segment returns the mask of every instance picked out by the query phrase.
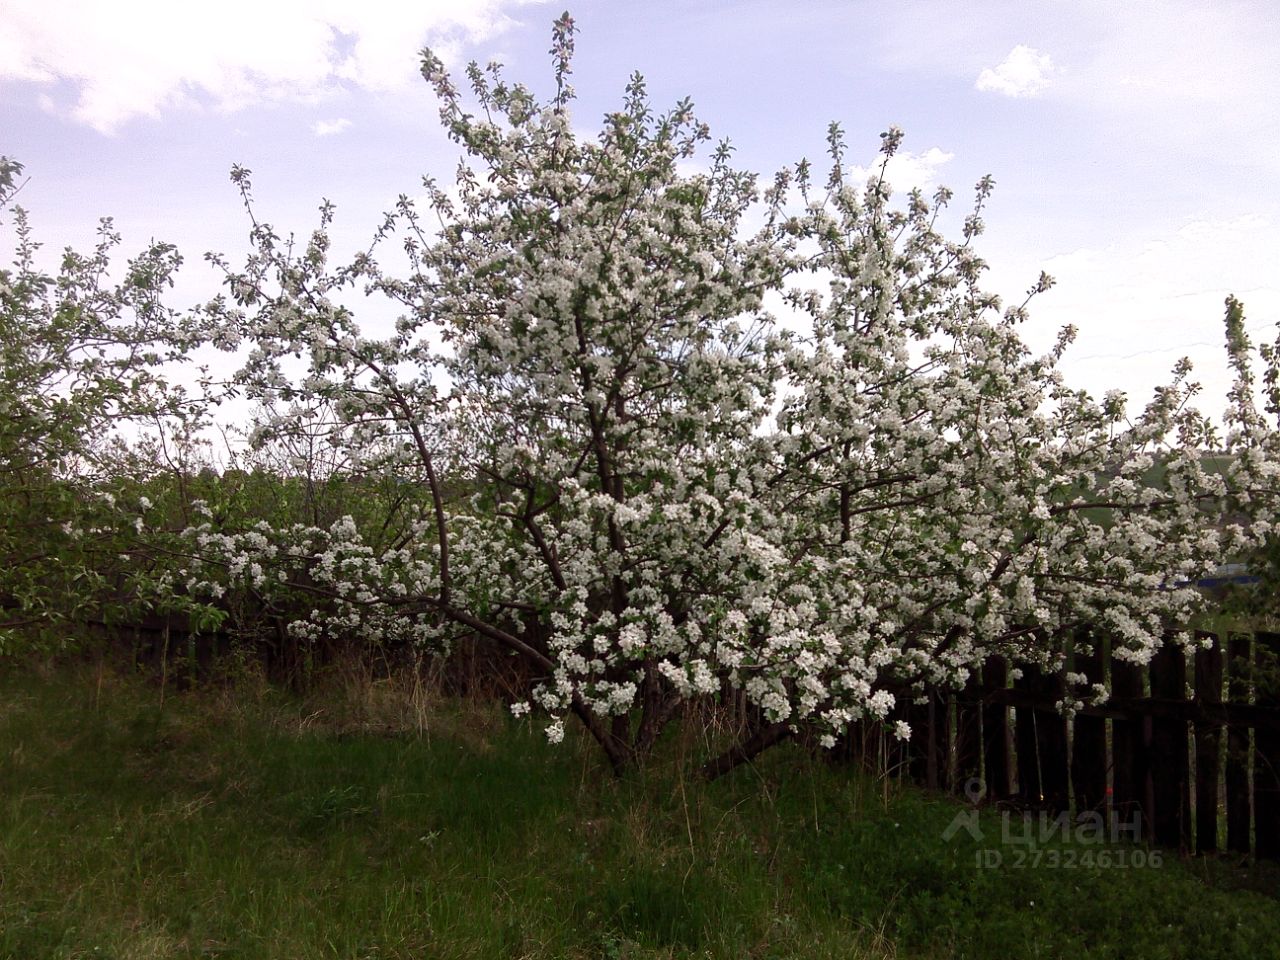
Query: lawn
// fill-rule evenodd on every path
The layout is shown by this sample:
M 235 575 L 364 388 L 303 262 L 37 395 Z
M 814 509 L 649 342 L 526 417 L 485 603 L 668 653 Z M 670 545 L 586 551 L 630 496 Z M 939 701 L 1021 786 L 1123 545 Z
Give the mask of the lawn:
M 1275 877 L 1234 865 L 1165 858 L 1161 867 L 1146 866 L 1141 847 L 1080 848 L 1057 840 L 1015 865 L 993 810 L 982 812 L 982 843 L 963 830 L 944 838 L 962 805 L 811 758 L 792 745 L 710 786 L 688 776 L 699 734 L 686 728 L 666 742 L 659 762 L 621 782 L 611 778 L 587 744 L 571 737 L 559 748 L 494 704 L 419 698 L 413 717 L 392 689 L 296 698 L 250 683 L 177 694 L 139 680 L 75 668 L 0 674 L 0 958 L 620 958 L 1155 957 L 1234 958 L 1275 956 L 1280 937 L 1280 901 L 1265 892 Z M 980 868 L 981 850 L 995 848 L 1005 863 Z M 1113 865 L 1095 865 L 1102 848 Z

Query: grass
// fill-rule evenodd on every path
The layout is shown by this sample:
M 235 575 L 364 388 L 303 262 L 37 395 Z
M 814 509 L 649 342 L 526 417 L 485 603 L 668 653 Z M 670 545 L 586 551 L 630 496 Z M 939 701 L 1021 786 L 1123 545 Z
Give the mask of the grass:
M 1229 958 L 1272 955 L 1280 938 L 1280 901 L 1235 887 L 1235 872 L 1167 858 L 1162 868 L 977 868 L 976 855 L 1001 835 L 993 812 L 983 812 L 984 845 L 963 832 L 943 839 L 960 806 L 779 749 L 757 766 L 706 786 L 683 773 L 686 742 L 673 737 L 658 764 L 621 782 L 611 779 L 584 742 L 549 747 L 535 729 L 488 705 L 464 702 L 417 703 L 419 722 L 403 733 L 362 698 L 305 702 L 250 685 L 166 696 L 137 680 L 14 671 L 0 678 L 0 958 L 632 958 L 841 958 L 922 957 Z

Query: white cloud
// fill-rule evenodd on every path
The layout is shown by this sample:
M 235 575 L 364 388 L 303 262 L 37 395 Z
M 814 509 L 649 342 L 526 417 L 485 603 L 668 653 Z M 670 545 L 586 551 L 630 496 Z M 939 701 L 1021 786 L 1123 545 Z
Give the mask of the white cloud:
M 1121 120 L 1130 139 L 1173 143 L 1180 152 L 1189 144 L 1228 145 L 1231 154 L 1275 172 L 1280 166 L 1276 147 L 1280 115 L 1272 106 L 1280 96 L 1276 51 L 1280 41 L 1280 18 L 1273 0 L 1143 0 L 1127 3 L 1110 0 L 973 0 L 958 17 L 954 0 L 917 0 L 909 4 L 888 5 L 879 39 L 879 62 L 890 69 L 957 78 L 1002 95 L 1020 87 L 1016 58 L 994 67 L 988 57 L 990 49 L 1052 50 L 1052 73 L 1041 74 L 1055 101 L 1098 114 L 1099 126 Z
M 936 184 L 938 170 L 954 158 L 954 154 L 934 146 L 920 154 L 901 150 L 891 158 L 885 172 L 885 179 L 896 193 L 905 193 L 917 188 L 927 192 Z M 879 175 L 879 163 L 864 167 L 855 167 L 851 172 L 851 178 L 854 182 Z
M 0 78 L 43 83 L 70 81 L 79 95 L 72 116 L 106 133 L 137 116 L 155 116 L 177 104 L 196 102 L 230 110 L 263 100 L 311 100 L 344 84 L 379 91 L 397 90 L 414 82 L 419 49 L 428 42 L 446 57 L 456 56 L 460 44 L 484 41 L 513 23 L 504 11 L 521 0 L 364 0 L 356 5 L 345 0 L 220 0 L 112 0 L 7 0 L 0 8 Z
M 997 67 L 983 69 L 977 78 L 975 85 L 978 90 L 998 93 L 1012 97 L 1033 97 L 1048 85 L 1050 76 L 1056 71 L 1050 56 L 1030 47 L 1021 44 L 1015 47 Z
M 317 121 L 312 127 L 313 133 L 317 136 L 327 136 L 339 134 L 351 126 L 351 121 L 346 118 L 339 118 L 332 121 Z

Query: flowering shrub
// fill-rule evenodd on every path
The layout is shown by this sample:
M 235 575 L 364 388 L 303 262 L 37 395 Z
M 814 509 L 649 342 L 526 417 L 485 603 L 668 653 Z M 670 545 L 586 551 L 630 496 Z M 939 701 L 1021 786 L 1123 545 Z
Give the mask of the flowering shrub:
M 38 247 L 25 212 L 14 203 L 23 166 L 0 157 L 0 207 L 16 228 L 16 254 L 10 268 L 0 269 L 0 654 L 23 651 L 31 641 L 68 642 L 90 617 L 102 618 L 134 605 L 168 601 L 166 583 L 135 555 L 138 530 L 152 506 L 130 482 L 137 462 L 118 441 L 120 424 L 184 415 L 189 406 L 184 394 L 167 386 L 160 372 L 165 364 L 180 357 L 189 340 L 162 299 L 181 260 L 172 246 L 157 243 L 126 264 L 120 282 L 111 281 L 111 256 L 120 239 L 109 220 L 102 221 L 95 249 L 89 255 L 66 249 L 56 275 L 37 266 Z
M 760 726 L 707 769 L 719 773 L 804 726 L 829 743 L 861 717 L 891 719 L 896 700 L 927 683 L 961 683 L 990 654 L 1057 668 L 1077 627 L 1088 623 L 1110 633 L 1124 656 L 1145 660 L 1169 628 L 1186 624 L 1199 599 L 1186 582 L 1264 536 L 1274 504 L 1275 435 L 1252 408 L 1248 346 L 1238 319 L 1228 322 L 1228 347 L 1240 378 L 1222 432 L 1187 404 L 1195 391 L 1185 362 L 1145 410 L 1131 418 L 1119 390 L 1098 401 L 1067 386 L 1056 366 L 1074 335 L 1068 328 L 1048 355 L 1032 356 L 1018 334 L 1027 303 L 1005 310 L 978 286 L 984 265 L 972 249 L 992 182 L 983 180 L 958 242 L 937 227 L 950 193 L 893 201 L 882 169 L 865 184 L 848 174 L 840 129 L 830 130 L 831 176 L 819 186 L 804 162 L 764 185 L 731 165 L 728 145 L 714 147 L 694 174 L 710 135 L 687 101 L 655 113 L 637 75 L 595 141 L 580 140 L 571 126 L 573 26 L 567 15 L 554 26 L 554 95 L 543 103 L 492 65 L 467 71 L 475 113 L 430 51 L 422 70 L 440 100 L 442 122 L 467 154 L 452 192 L 426 182 L 431 220 L 407 197 L 388 216 L 377 242 L 399 241 L 410 269 L 394 278 L 368 252 L 336 270 L 328 265 L 329 208 L 303 251 L 254 218 L 254 250 L 243 270 L 222 261 L 229 291 L 206 309 L 210 339 L 228 349 L 250 346 L 240 386 L 282 412 L 260 424 L 263 437 L 288 432 L 319 403 L 332 412 L 320 432 L 362 476 L 392 476 L 421 495 L 398 506 L 393 535 L 355 519 L 225 531 L 204 520 L 189 528 L 191 589 L 217 593 L 227 584 L 304 597 L 313 611 L 290 627 L 299 638 L 335 631 L 444 646 L 453 630 L 473 631 L 523 658 L 538 679 L 512 712 L 543 716 L 552 741 L 575 714 L 619 770 L 644 755 L 686 701 L 739 689 L 758 707 Z M 348 301 L 380 294 L 400 307 L 394 331 L 381 339 L 363 332 Z M 232 171 L 253 216 L 248 170 Z M 900 131 L 882 136 L 884 162 L 900 147 Z M 790 315 L 779 320 L 765 306 L 780 295 Z

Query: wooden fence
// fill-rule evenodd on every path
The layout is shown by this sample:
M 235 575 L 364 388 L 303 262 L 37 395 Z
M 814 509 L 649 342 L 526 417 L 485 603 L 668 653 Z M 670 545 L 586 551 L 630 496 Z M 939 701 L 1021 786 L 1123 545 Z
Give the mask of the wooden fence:
M 971 795 L 980 783 L 986 800 L 1071 815 L 1097 811 L 1111 823 L 1125 823 L 1153 844 L 1199 854 L 1222 850 L 1280 860 L 1280 688 L 1276 683 L 1280 633 L 1217 635 L 1199 632 L 1194 652 L 1167 643 L 1145 667 L 1105 655 L 1105 651 L 1075 657 L 1070 669 L 1106 686 L 1111 696 L 1102 704 L 1083 707 L 1069 720 L 1056 708 L 1064 695 L 1061 678 L 1025 668 L 1016 680 L 1004 659 L 992 658 L 962 692 L 931 692 L 924 703 L 902 703 L 894 717 L 911 723 L 911 741 L 898 743 L 876 728 L 853 733 L 851 750 L 887 764 L 923 786 Z
M 980 782 L 985 800 L 1073 816 L 1096 810 L 1111 823 L 1138 824 L 1145 839 L 1160 846 L 1203 853 L 1223 850 L 1280 861 L 1280 633 L 1216 635 L 1202 632 L 1191 655 L 1168 643 L 1143 667 L 1108 655 L 1105 639 L 1090 656 L 1075 655 L 1070 669 L 1108 687 L 1109 698 L 1066 719 L 1057 707 L 1064 695 L 1061 678 L 1024 667 L 1016 680 L 1004 659 L 991 658 L 963 691 L 930 691 L 922 704 L 902 698 L 892 719 L 906 719 L 913 731 L 909 742 L 893 740 L 879 724 L 861 724 L 846 737 L 847 755 L 891 769 L 929 788 L 968 794 Z M 230 645 L 227 634 L 196 636 L 164 617 L 109 632 L 130 637 L 136 659 L 159 672 L 180 658 L 196 673 L 206 671 Z

